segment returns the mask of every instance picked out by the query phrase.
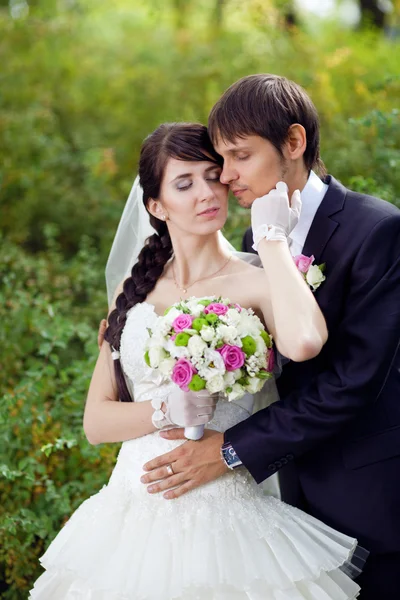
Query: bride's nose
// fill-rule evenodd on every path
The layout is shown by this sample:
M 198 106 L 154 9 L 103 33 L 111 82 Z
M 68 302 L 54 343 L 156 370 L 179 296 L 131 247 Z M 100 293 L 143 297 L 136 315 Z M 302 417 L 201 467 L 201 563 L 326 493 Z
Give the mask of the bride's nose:
M 206 181 L 202 181 L 202 186 L 200 190 L 199 197 L 201 202 L 214 198 L 215 195 L 212 186 Z

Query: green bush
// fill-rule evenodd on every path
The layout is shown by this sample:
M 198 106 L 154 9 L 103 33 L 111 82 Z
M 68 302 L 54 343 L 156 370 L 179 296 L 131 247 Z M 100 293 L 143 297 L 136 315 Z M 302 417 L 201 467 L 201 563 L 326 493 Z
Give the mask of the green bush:
M 83 500 L 100 489 L 107 480 L 119 445 L 96 447 L 88 445 L 82 430 L 82 414 L 89 381 L 97 353 L 96 343 L 97 315 L 104 315 L 104 300 L 100 272 L 90 241 L 84 240 L 76 257 L 68 263 L 63 260 L 52 236 L 55 232 L 47 231 L 47 252 L 33 258 L 5 240 L 1 240 L 0 301 L 1 386 L 0 425 L 1 452 L 0 463 L 0 533 L 2 541 L 0 552 L 0 579 L 12 584 L 2 597 L 12 599 L 25 598 L 27 590 L 41 570 L 37 560 L 65 520 Z

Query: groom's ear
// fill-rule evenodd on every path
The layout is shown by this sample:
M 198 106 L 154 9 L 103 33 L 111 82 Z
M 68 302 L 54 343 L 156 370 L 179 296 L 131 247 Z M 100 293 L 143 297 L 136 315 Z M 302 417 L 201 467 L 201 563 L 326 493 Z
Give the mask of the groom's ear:
M 298 124 L 294 124 L 290 126 L 284 148 L 284 154 L 286 159 L 292 160 L 296 160 L 302 157 L 306 149 L 307 144 L 306 131 L 302 125 Z

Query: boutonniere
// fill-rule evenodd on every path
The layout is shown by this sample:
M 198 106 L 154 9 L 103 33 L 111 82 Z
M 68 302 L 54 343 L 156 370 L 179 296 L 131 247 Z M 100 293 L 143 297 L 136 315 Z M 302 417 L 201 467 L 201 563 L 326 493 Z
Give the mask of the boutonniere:
M 325 280 L 326 278 L 324 274 L 325 268 L 325 263 L 318 265 L 313 265 L 315 258 L 312 254 L 311 258 L 301 254 L 294 257 L 293 259 L 298 269 L 313 292 L 316 291 Z

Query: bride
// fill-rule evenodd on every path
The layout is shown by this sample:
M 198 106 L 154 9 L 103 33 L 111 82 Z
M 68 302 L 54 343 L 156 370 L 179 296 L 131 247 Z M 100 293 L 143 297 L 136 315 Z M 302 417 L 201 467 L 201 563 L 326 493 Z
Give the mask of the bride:
M 29 593 L 32 600 L 349 600 L 357 597 L 360 587 L 349 577 L 360 573 L 351 563 L 358 542 L 260 490 L 246 469 L 227 469 L 224 476 L 173 501 L 149 493 L 141 481 L 143 463 L 183 443 L 161 439 L 157 431 L 165 427 L 208 424 L 205 435 L 211 436 L 241 421 L 256 409 L 252 395 L 235 404 L 205 394 L 183 393 L 172 383 L 166 383 L 144 362 L 144 347 L 150 329 L 166 308 L 183 297 L 218 295 L 255 310 L 275 339 L 277 350 L 294 361 L 308 360 L 319 353 L 327 337 L 325 321 L 306 283 L 296 270 L 285 241 L 268 241 L 269 267 L 262 271 L 229 252 L 219 233 L 227 218 L 228 190 L 220 181 L 221 157 L 215 153 L 204 126 L 193 124 L 164 124 L 146 139 L 141 150 L 139 173 L 144 203 L 156 232 L 147 239 L 129 275 L 118 288 L 105 337 L 92 378 L 84 414 L 84 429 L 90 443 L 124 442 L 108 485 L 81 505 L 48 548 L 41 561 L 45 571 Z M 294 226 L 300 207 L 299 194 L 286 209 Z M 263 406 L 270 401 L 268 392 L 259 393 Z M 133 247 L 134 239 L 128 235 L 127 244 Z

